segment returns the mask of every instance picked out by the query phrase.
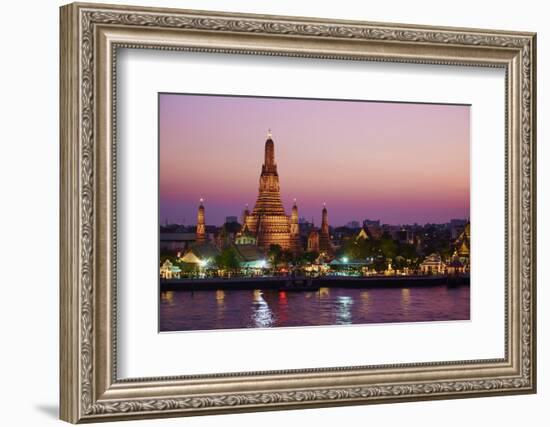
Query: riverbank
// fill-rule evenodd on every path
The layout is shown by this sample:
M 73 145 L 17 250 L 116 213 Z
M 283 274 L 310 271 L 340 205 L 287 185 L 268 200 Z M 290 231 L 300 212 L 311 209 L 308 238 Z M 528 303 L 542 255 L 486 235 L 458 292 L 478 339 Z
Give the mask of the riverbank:
M 331 288 L 397 288 L 426 287 L 446 285 L 452 286 L 459 285 L 469 285 L 469 276 L 452 277 L 444 276 L 389 276 L 363 277 L 335 276 L 325 276 L 314 278 L 268 277 L 252 278 L 248 277 L 228 278 L 182 279 L 160 279 L 160 291 L 233 290 L 248 290 L 261 289 L 282 290 L 315 291 L 322 287 Z

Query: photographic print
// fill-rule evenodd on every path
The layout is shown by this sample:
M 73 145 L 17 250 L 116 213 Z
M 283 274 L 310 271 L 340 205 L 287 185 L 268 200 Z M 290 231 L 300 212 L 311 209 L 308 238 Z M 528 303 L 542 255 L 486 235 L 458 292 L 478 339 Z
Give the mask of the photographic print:
M 159 93 L 159 328 L 160 332 L 202 330 L 378 324 L 401 322 L 450 321 L 470 320 L 470 105 L 351 100 Z

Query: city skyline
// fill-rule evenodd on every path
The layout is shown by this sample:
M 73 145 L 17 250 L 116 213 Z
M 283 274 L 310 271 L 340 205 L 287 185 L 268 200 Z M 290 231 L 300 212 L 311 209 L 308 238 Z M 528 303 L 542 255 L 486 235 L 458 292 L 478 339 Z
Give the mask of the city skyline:
M 355 228 L 349 225 L 354 222 L 358 222 L 357 228 L 363 227 L 365 221 L 373 222 L 374 221 L 378 221 L 381 226 L 425 226 L 431 224 L 438 225 L 449 224 L 453 221 L 462 221 L 467 222 L 471 221 L 469 217 L 454 217 L 440 222 L 425 222 L 421 223 L 417 222 L 405 223 L 391 223 L 385 222 L 379 219 L 368 218 L 356 219 L 351 219 L 342 223 L 336 224 L 329 224 L 330 228 L 341 227 Z M 192 227 L 196 226 L 196 211 L 195 216 L 189 220 L 185 218 L 178 219 L 171 221 L 167 218 L 161 219 L 161 226 L 172 226 L 176 225 L 181 226 Z M 206 226 L 213 226 L 220 227 L 229 222 L 235 222 L 235 221 L 227 221 L 226 218 L 236 218 L 237 223 L 241 223 L 242 211 L 237 214 L 228 214 L 218 223 L 214 223 L 206 219 Z M 299 224 L 312 223 L 312 219 L 303 216 L 299 216 Z M 313 222 L 316 227 L 320 227 L 321 221 L 313 221 Z M 207 201 L 203 199 L 203 206 Z M 197 206 L 197 208 L 200 204 L 200 200 Z M 209 216 L 207 212 L 205 216 Z
M 341 226 L 368 218 L 389 224 L 444 223 L 456 218 L 469 218 L 469 106 L 459 105 L 423 104 L 296 99 L 159 94 L 160 176 L 160 222 L 196 224 L 196 211 L 200 197 L 205 199 L 207 225 L 222 225 L 228 215 L 240 217 L 246 203 L 252 209 L 255 201 L 267 129 L 272 128 L 283 203 L 288 215 L 293 202 L 297 198 L 300 216 L 319 225 L 322 207 L 326 202 L 331 226 Z

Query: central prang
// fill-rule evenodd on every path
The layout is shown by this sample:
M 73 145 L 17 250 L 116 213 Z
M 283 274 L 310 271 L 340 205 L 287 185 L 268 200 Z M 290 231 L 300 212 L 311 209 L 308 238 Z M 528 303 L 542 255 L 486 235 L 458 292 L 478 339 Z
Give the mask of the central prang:
M 299 235 L 295 235 L 297 245 L 291 245 L 291 233 L 290 218 L 286 215 L 284 207 L 281 200 L 279 178 L 275 161 L 275 152 L 274 143 L 270 130 L 265 145 L 265 151 L 264 162 L 259 181 L 259 192 L 257 200 L 251 213 L 245 212 L 244 225 L 251 234 L 255 236 L 258 247 L 263 250 L 269 249 L 270 245 L 275 244 L 280 246 L 284 249 L 288 249 L 294 252 L 299 252 Z

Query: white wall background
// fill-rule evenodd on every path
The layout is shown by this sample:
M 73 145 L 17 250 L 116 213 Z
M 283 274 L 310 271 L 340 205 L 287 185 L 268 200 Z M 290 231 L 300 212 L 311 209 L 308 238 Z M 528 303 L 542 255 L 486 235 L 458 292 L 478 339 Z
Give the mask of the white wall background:
M 58 380 L 58 188 L 59 165 L 58 142 L 58 7 L 62 3 L 56 0 L 3 3 L 1 26 L 2 60 L 0 84 L 0 201 L 0 311 L 2 347 L 0 354 L 0 393 L 2 425 L 44 426 L 62 424 L 57 420 Z M 152 421 L 127 422 L 124 426 L 171 425 L 206 426 L 223 425 L 255 426 L 302 425 L 364 425 L 461 426 L 490 424 L 499 426 L 526 425 L 547 425 L 550 379 L 547 369 L 550 351 L 550 337 L 546 336 L 549 319 L 550 294 L 546 287 L 550 274 L 546 258 L 550 252 L 550 231 L 550 200 L 548 191 L 550 152 L 545 144 L 550 128 L 542 118 L 550 116 L 550 101 L 546 76 L 550 74 L 550 34 L 544 2 L 532 0 L 483 2 L 470 0 L 458 2 L 419 1 L 361 2 L 351 0 L 323 1 L 274 0 L 261 2 L 249 0 L 191 0 L 173 1 L 132 0 L 133 4 L 188 8 L 364 20 L 534 31 L 538 31 L 538 116 L 539 194 L 538 207 L 539 265 L 538 284 L 539 318 L 538 323 L 539 393 L 535 395 L 485 398 L 324 409 L 259 413 Z

